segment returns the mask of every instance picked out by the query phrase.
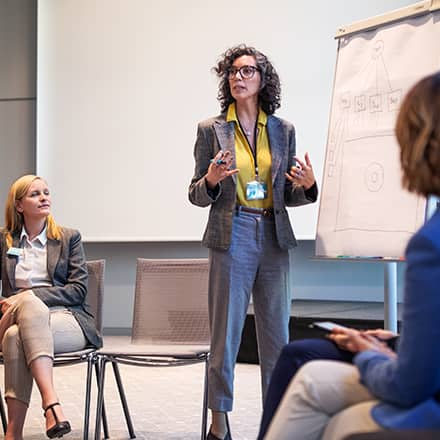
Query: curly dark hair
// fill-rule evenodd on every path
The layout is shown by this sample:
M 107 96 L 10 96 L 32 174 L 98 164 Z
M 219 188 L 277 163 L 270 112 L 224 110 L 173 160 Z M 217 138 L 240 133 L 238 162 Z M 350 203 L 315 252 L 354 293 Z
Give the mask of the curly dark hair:
M 229 105 L 235 101 L 231 94 L 228 77 L 228 73 L 235 59 L 245 55 L 252 56 L 255 58 L 261 77 L 261 86 L 259 94 L 259 102 L 264 112 L 268 114 L 273 114 L 280 106 L 281 96 L 281 90 L 279 77 L 274 67 L 265 55 L 254 48 L 241 44 L 229 49 L 221 55 L 221 58 L 218 63 L 212 70 L 216 73 L 220 80 L 219 85 L 219 89 L 217 97 L 220 103 L 222 112 L 226 111 Z
M 397 118 L 395 132 L 400 148 L 400 159 L 403 172 L 402 181 L 404 187 L 410 191 L 426 196 L 430 194 L 440 196 L 440 71 L 422 79 L 412 87 L 404 99 Z

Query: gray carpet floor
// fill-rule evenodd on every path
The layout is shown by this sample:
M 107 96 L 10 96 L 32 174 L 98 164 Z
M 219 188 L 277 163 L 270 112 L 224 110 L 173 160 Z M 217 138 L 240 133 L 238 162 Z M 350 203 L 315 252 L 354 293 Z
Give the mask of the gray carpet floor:
M 190 366 L 145 368 L 121 365 L 120 368 L 137 439 L 160 440 L 200 440 L 203 381 L 204 367 L 202 363 Z M 261 402 L 259 366 L 250 364 L 237 364 L 235 375 L 235 397 L 234 410 L 230 415 L 231 430 L 234 440 L 250 440 L 256 438 L 261 412 Z M 72 424 L 73 432 L 63 438 L 67 440 L 80 440 L 82 436 L 86 365 L 55 368 L 54 378 L 58 394 L 66 415 Z M 383 319 L 383 303 L 321 301 L 295 301 L 292 307 L 292 315 L 300 317 L 315 317 L 325 319 L 351 318 L 356 319 Z M 105 400 L 111 439 L 120 440 L 129 438 L 111 367 L 108 365 L 105 386 Z M 46 439 L 44 421 L 39 394 L 35 387 L 25 427 L 25 438 L 31 440 Z M 109 348 L 129 340 L 129 336 L 105 336 L 105 346 Z M 93 440 L 96 400 L 96 382 L 93 383 L 90 437 Z M 0 377 L 4 376 L 0 366 Z
M 121 365 L 120 369 L 135 430 L 137 439 L 160 440 L 200 440 L 203 381 L 204 367 L 202 363 L 188 366 L 146 368 Z M 261 408 L 259 366 L 238 363 L 236 371 L 235 389 L 236 397 L 234 410 L 230 417 L 231 427 L 234 440 L 256 439 Z M 86 365 L 56 367 L 54 377 L 57 391 L 65 413 L 72 425 L 73 431 L 64 437 L 67 440 L 78 440 L 82 438 L 83 415 Z M 111 439 L 118 440 L 129 438 L 113 375 L 112 369 L 109 365 L 106 370 L 105 401 Z M 44 432 L 45 428 L 39 393 L 34 386 L 32 399 L 25 426 L 25 439 L 34 440 L 46 438 Z M 105 346 L 110 347 L 114 344 L 119 344 L 129 338 L 124 336 L 105 337 Z M 96 389 L 94 381 L 91 426 L 90 433 L 93 439 Z M 2 366 L 0 372 L 3 377 Z

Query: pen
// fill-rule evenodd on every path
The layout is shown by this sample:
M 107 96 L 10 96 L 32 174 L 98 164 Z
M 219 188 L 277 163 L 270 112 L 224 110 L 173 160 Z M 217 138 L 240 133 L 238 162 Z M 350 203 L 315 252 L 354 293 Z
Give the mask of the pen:
M 225 161 L 221 159 L 217 159 L 217 160 L 212 159 L 211 158 L 210 163 L 216 163 L 214 164 L 219 165 L 226 164 L 226 161 Z

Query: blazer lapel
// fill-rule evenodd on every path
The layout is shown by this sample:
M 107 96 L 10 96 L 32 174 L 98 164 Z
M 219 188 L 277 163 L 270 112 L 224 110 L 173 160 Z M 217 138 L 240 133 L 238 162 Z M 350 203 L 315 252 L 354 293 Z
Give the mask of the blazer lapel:
M 272 183 L 274 183 L 281 164 L 285 145 L 289 144 L 285 138 L 285 134 L 284 130 L 280 129 L 280 121 L 276 118 L 270 115 L 269 114 L 267 121 L 267 128 L 271 152 L 272 160 L 271 170 L 272 176 Z
M 54 275 L 57 263 L 58 263 L 61 250 L 61 240 L 48 239 L 47 244 L 47 268 L 49 276 L 52 281 L 54 280 Z
M 214 127 L 220 146 L 223 151 L 231 151 L 233 159 L 232 168 L 236 168 L 235 153 L 234 122 L 227 122 L 223 120 L 216 120 L 214 123 Z M 236 173 L 231 177 L 236 184 Z
M 9 280 L 9 283 L 13 292 L 14 292 L 16 288 L 15 281 L 15 270 L 17 262 L 18 257 L 11 255 L 7 254 L 6 257 L 6 269 Z M 12 247 L 18 248 L 20 244 L 19 235 L 15 235 L 14 234 L 13 239 Z

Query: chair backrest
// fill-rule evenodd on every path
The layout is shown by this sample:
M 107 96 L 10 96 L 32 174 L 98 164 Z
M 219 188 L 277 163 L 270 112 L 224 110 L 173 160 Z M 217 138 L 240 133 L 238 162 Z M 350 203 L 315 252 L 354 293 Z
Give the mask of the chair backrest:
M 137 263 L 134 310 L 133 315 L 132 343 L 191 345 L 209 345 L 208 296 L 208 259 L 144 259 L 138 258 Z
M 95 319 L 95 326 L 102 335 L 103 319 L 103 306 L 104 284 L 105 259 L 100 260 L 86 261 L 88 273 L 88 288 L 87 301 L 91 308 Z

